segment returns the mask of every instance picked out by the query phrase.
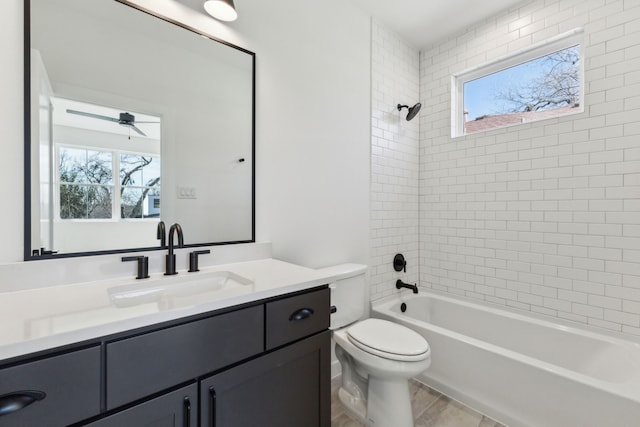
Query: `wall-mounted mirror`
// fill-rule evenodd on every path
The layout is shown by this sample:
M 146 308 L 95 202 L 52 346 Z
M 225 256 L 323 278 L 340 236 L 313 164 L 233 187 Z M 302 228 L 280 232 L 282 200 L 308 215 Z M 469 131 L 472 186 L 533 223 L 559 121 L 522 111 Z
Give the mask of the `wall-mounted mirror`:
M 25 0 L 25 260 L 159 248 L 155 230 L 162 219 L 168 226 L 178 221 L 183 227 L 186 245 L 224 244 L 254 241 L 254 112 L 255 54 L 199 33 L 179 23 L 170 22 L 134 7 L 123 0 Z

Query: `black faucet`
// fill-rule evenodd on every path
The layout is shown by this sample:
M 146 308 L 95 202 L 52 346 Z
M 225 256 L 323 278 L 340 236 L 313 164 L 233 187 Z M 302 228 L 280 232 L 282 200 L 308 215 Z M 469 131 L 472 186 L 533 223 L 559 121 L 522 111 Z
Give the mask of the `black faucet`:
M 405 283 L 401 280 L 399 278 L 396 282 L 396 288 L 399 289 L 404 288 L 411 289 L 415 295 L 416 294 L 418 293 L 418 289 L 417 284 L 413 284 L 413 285 Z
M 144 279 L 149 278 L 148 270 L 149 262 L 148 256 L 128 256 L 120 258 L 124 262 L 133 261 L 137 261 L 137 274 L 136 279 Z
M 208 249 L 204 250 L 194 251 L 191 252 L 189 257 L 190 261 L 189 262 L 189 267 L 190 265 L 188 272 L 197 272 L 199 271 L 198 264 L 198 256 L 200 255 L 209 254 L 212 252 Z
M 177 274 L 176 269 L 176 257 L 174 253 L 174 234 L 177 234 L 178 240 L 178 248 L 182 248 L 184 245 L 183 232 L 181 227 L 177 222 L 170 227 L 168 237 L 169 235 L 168 244 L 168 253 L 166 256 L 166 268 L 165 275 L 173 275 Z
M 166 246 L 166 229 L 164 221 L 160 221 L 157 226 L 157 239 L 160 240 L 160 247 L 163 248 Z

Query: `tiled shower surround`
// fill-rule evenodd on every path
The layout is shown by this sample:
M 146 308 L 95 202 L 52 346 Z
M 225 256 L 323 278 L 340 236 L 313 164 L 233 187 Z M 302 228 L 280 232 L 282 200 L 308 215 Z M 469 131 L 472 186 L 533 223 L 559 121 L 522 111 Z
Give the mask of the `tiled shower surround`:
M 418 116 L 408 123 L 405 119 L 408 109 L 397 110 L 397 104 L 413 106 L 419 99 L 419 52 L 394 33 L 373 20 L 372 25 L 372 134 L 371 161 L 371 259 L 369 272 L 372 298 L 376 299 L 391 294 L 395 289 L 395 281 L 399 276 L 406 282 L 416 283 L 418 279 L 419 257 L 419 224 L 418 219 L 419 187 L 419 121 Z M 398 273 L 393 270 L 392 261 L 396 253 L 402 253 L 407 261 L 407 272 Z
M 405 121 L 389 129 L 378 119 L 402 98 L 411 96 L 412 79 L 402 77 L 386 64 L 398 61 L 412 69 L 411 52 L 394 34 L 374 23 L 372 39 L 373 128 L 372 153 L 372 300 L 394 292 L 395 277 L 410 277 L 393 272 L 391 265 L 394 251 L 402 249 L 415 259 L 418 241 L 419 285 L 428 288 L 640 336 L 640 2 L 631 0 L 531 0 L 423 50 L 419 55 L 419 100 L 424 105 L 419 115 L 419 172 L 415 171 L 415 143 Z M 531 46 L 577 28 L 584 29 L 584 113 L 455 138 L 451 138 L 451 75 Z M 418 180 L 419 201 L 417 208 L 414 201 L 414 179 Z M 413 236 L 414 215 L 418 216 L 419 236 Z
M 426 111 L 421 115 L 420 224 L 420 282 L 422 286 L 640 336 L 640 2 L 593 0 L 524 1 L 521 8 L 511 10 L 421 52 L 421 97 Z M 584 28 L 585 82 L 584 113 L 457 138 L 450 138 L 451 73 L 458 72 L 579 27 Z

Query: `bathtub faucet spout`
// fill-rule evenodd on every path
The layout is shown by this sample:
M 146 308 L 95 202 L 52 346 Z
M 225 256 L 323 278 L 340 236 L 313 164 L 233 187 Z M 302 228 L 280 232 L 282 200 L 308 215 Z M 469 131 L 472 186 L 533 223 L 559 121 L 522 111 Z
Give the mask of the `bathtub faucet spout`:
M 401 280 L 399 278 L 396 282 L 396 289 L 406 288 L 412 290 L 414 294 L 417 294 L 418 293 L 418 289 L 417 284 L 413 284 L 413 285 L 405 283 Z

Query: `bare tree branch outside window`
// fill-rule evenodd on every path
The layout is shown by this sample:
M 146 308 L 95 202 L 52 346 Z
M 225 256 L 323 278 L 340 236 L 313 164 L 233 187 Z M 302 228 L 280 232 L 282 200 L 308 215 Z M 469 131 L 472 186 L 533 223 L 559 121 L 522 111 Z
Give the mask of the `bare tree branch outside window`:
M 59 162 L 60 196 L 60 218 L 65 219 L 106 219 L 112 217 L 112 157 L 111 153 L 79 149 L 61 148 Z
M 120 157 L 120 176 L 121 218 L 130 218 L 159 217 L 159 207 L 156 209 L 148 209 L 145 214 L 144 203 L 150 201 L 149 196 L 160 197 L 160 159 L 157 157 L 129 154 L 122 153 Z
M 537 111 L 566 106 L 573 106 L 579 104 L 579 53 L 577 47 L 573 47 L 550 54 L 535 61 L 540 73 L 530 80 L 511 85 L 498 91 L 495 98 L 506 102 L 503 105 L 509 106 L 500 112 L 507 113 Z

